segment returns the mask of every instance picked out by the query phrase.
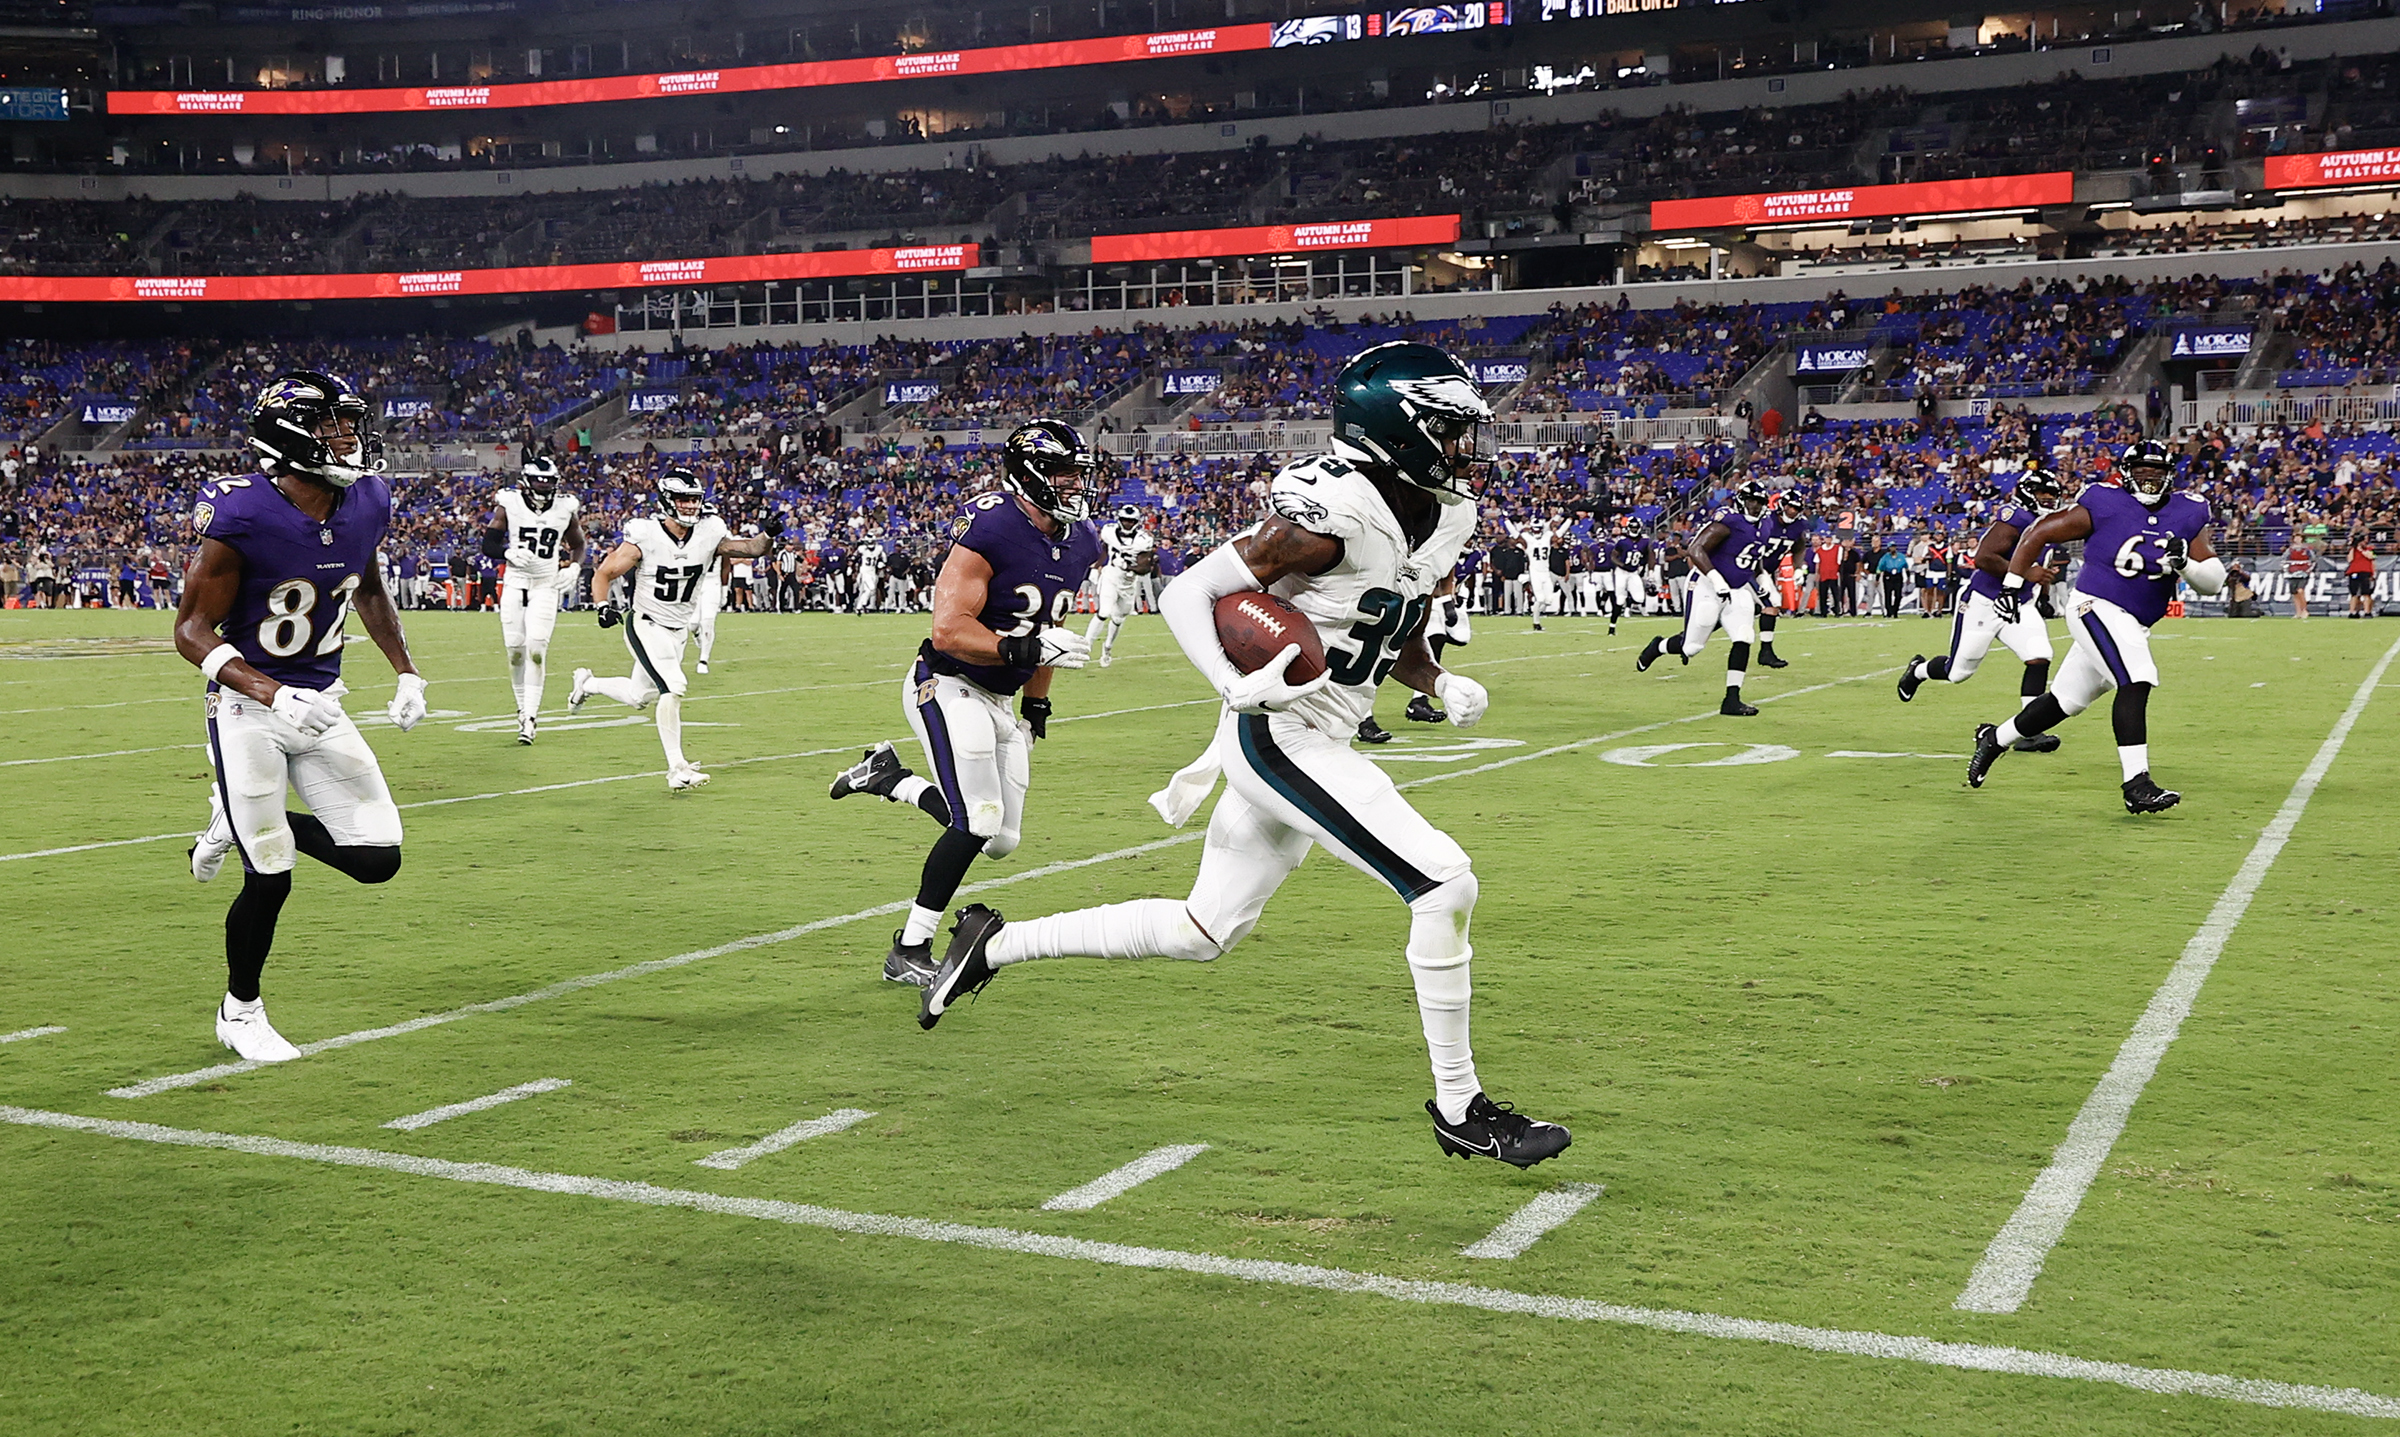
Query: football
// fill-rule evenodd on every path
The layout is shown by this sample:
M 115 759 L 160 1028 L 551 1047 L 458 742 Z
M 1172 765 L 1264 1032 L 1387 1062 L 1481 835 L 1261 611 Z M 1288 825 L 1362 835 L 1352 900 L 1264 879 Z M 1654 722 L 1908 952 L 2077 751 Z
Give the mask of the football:
M 1225 596 L 1218 602 L 1215 611 L 1216 630 L 1228 659 L 1244 674 L 1256 672 L 1289 645 L 1298 644 L 1301 651 L 1292 661 L 1284 677 L 1295 685 L 1311 681 L 1327 670 L 1324 647 L 1312 623 L 1285 600 L 1263 591 L 1246 591 Z

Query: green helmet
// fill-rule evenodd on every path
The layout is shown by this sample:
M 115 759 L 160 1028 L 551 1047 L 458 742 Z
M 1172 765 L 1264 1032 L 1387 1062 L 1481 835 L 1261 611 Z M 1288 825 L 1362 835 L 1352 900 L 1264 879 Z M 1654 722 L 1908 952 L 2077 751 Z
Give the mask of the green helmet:
M 1489 456 L 1477 447 L 1477 426 L 1494 418 L 1471 373 L 1458 359 L 1431 345 L 1396 340 L 1369 348 L 1351 359 L 1335 378 L 1334 447 L 1359 462 L 1393 470 L 1410 482 L 1435 491 L 1448 504 L 1472 497 L 1474 468 Z M 1470 441 L 1455 457 L 1449 451 L 1448 442 L 1463 435 Z

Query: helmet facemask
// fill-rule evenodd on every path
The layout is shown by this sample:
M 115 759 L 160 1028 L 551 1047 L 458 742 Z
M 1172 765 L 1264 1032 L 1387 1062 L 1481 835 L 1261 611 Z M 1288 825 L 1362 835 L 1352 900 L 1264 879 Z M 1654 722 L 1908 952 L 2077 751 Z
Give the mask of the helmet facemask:
M 677 469 L 664 472 L 658 481 L 656 498 L 659 519 L 673 521 L 688 530 L 697 525 L 708 511 L 704 491 L 697 478 L 686 471 Z
M 545 457 L 536 459 L 524 465 L 521 474 L 521 486 L 528 501 L 537 510 L 547 509 L 555 499 L 559 488 L 559 476 L 556 462 Z
M 2125 474 L 2125 483 L 2127 488 L 2142 505 L 2152 508 L 2161 506 L 2169 494 L 2174 474 L 2171 468 L 2148 464 L 2137 464 L 2127 467 Z
M 383 471 L 385 459 L 382 437 L 370 428 L 368 404 L 335 378 L 298 370 L 274 381 L 253 408 L 251 446 L 269 474 L 289 473 L 339 489 L 346 489 L 364 475 Z
M 1025 426 L 1011 435 L 1003 449 L 1003 484 L 1061 525 L 1084 521 L 1089 515 L 1090 478 L 1098 467 L 1098 457 L 1072 428 L 1059 420 L 1041 420 Z

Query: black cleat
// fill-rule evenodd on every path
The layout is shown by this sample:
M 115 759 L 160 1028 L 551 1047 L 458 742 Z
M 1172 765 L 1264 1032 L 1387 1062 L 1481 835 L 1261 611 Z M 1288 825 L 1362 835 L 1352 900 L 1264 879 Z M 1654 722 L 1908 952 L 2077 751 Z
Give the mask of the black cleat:
M 1758 708 L 1745 702 L 1736 694 L 1728 693 L 1720 707 L 1720 716 L 1756 716 L 1759 712 Z
M 2056 751 L 2061 745 L 2061 741 L 2055 733 L 2042 733 L 2022 736 L 2008 747 L 2014 752 L 2047 753 Z
M 1973 748 L 1967 767 L 1967 777 L 1970 787 L 1981 788 L 1991 767 L 2007 749 L 1997 738 L 1997 725 L 1981 724 L 1975 728 Z
M 931 1030 L 960 997 L 978 993 L 996 975 L 983 956 L 989 941 L 1005 924 L 1003 916 L 983 904 L 972 904 L 959 910 L 949 946 L 938 970 L 924 990 L 918 1020 L 922 1029 Z
M 1773 669 L 1781 669 L 1789 667 L 1789 663 L 1775 654 L 1771 646 L 1762 646 L 1759 652 L 1759 661 L 1762 666 Z
M 1420 694 L 1411 699 L 1405 715 L 1409 721 L 1421 723 L 1441 723 L 1447 720 L 1446 712 L 1434 706 L 1433 700 L 1427 695 Z
M 830 796 L 836 800 L 858 793 L 866 793 L 889 799 L 897 783 L 911 773 L 899 759 L 892 744 L 883 742 L 866 751 L 862 760 L 837 774 L 830 787 Z
M 940 965 L 932 956 L 930 940 L 913 945 L 903 942 L 905 929 L 895 931 L 883 968 L 883 975 L 886 980 L 910 985 L 921 989 L 931 985 Z
M 1512 1105 L 1495 1103 L 1479 1091 L 1470 1104 L 1464 1119 L 1454 1124 L 1444 1119 L 1435 1102 L 1429 1100 L 1425 1106 L 1433 1119 L 1438 1147 L 1446 1155 L 1491 1157 L 1524 1169 L 1564 1151 L 1572 1142 L 1570 1131 L 1562 1125 L 1535 1120 L 1515 1112 Z
M 1356 732 L 1356 737 L 1359 741 L 1371 744 L 1382 744 L 1391 742 L 1394 736 L 1378 724 L 1371 713 L 1361 720 Z
M 1918 669 L 1925 661 L 1925 655 L 1917 654 L 1911 658 L 1897 682 L 1897 696 L 1902 703 L 1912 702 L 1924 680 L 1919 676 Z
M 2123 801 L 2128 812 L 2136 815 L 2163 811 L 2178 804 L 2181 797 L 2179 792 L 2160 788 L 2152 779 L 2149 772 L 2145 771 L 2122 783 Z
M 1665 640 L 1662 636 L 1653 635 L 1636 660 L 1637 672 L 1645 672 L 1663 653 Z

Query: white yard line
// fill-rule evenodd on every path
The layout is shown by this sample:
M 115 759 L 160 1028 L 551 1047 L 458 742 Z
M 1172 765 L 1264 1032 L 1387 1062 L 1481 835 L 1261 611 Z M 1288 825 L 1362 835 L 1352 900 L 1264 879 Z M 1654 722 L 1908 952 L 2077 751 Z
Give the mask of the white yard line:
M 1601 1184 L 1571 1183 L 1538 1195 L 1483 1238 L 1461 1249 L 1462 1257 L 1490 1259 L 1512 1259 L 1518 1257 L 1539 1238 L 1567 1221 L 1604 1192 Z
M 7 1044 L 68 1031 L 64 1026 L 49 1025 L 36 1027 L 4 1034 L 0 1034 L 0 1044 Z
M 875 1116 L 874 1112 L 844 1107 L 819 1118 L 797 1122 L 746 1147 L 723 1150 L 694 1161 L 696 1165 L 728 1171 L 735 1170 L 756 1159 L 776 1153 L 804 1141 L 839 1132 Z
M 1986 1313 L 2014 1313 L 2022 1304 L 2128 1121 L 2129 1114 L 2192 1010 L 2199 991 L 2388 668 L 2400 657 L 2399 640 L 2378 660 L 2145 1009 L 2111 1065 L 2071 1123 L 2067 1135 L 1976 1266 L 1954 1309 Z
M 939 1243 L 1136 1270 L 1168 1272 L 1421 1304 L 1632 1327 L 1711 1339 L 1763 1343 L 1802 1350 L 1947 1368 L 2113 1385 L 2152 1395 L 2189 1395 L 2255 1405 L 2400 1420 L 2400 1398 L 2363 1391 L 2087 1359 L 2024 1349 L 1610 1303 L 1466 1284 L 1407 1279 L 1341 1269 L 1123 1244 L 935 1220 L 855 1212 L 813 1205 L 380 1151 L 211 1132 L 0 1106 L 0 1122 L 183 1147 L 221 1150 L 466 1183 L 690 1211 L 848 1233 Z
M 203 748 L 204 744 L 192 743 L 58 756 L 0 761 L 0 767 L 21 766 L 135 755 Z
M 1087 1211 L 1163 1174 L 1175 1170 L 1208 1149 L 1209 1145 L 1202 1143 L 1160 1147 L 1131 1162 L 1080 1186 L 1052 1197 L 1040 1206 L 1046 1211 Z
M 411 1131 L 462 1116 L 487 1110 L 571 1085 L 571 1080 L 546 1078 L 514 1086 L 479 1098 L 441 1106 L 392 1120 L 382 1125 L 388 1129 Z
M 646 975 L 903 911 L 910 905 L 902 899 L 690 952 L 561 981 L 527 993 L 481 1002 L 379 1028 L 360 1030 L 298 1046 L 304 1056 L 413 1032 L 483 1013 L 499 1012 L 608 983 Z M 1063 860 L 1018 873 L 963 886 L 956 896 L 965 896 L 1200 841 L 1205 831 L 1183 833 L 1074 860 Z M 1669 726 L 1716 716 L 1711 712 L 1660 721 L 1461 770 L 1431 775 L 1395 785 L 1402 789 L 1507 767 L 1536 758 L 1574 750 Z M 200 1084 L 267 1066 L 256 1062 L 240 1061 L 154 1078 L 108 1090 L 106 1096 L 131 1099 Z M 1791 697 L 1897 671 L 1885 669 L 1758 700 Z M 1214 698 L 1080 716 L 1090 718 L 1218 702 Z

